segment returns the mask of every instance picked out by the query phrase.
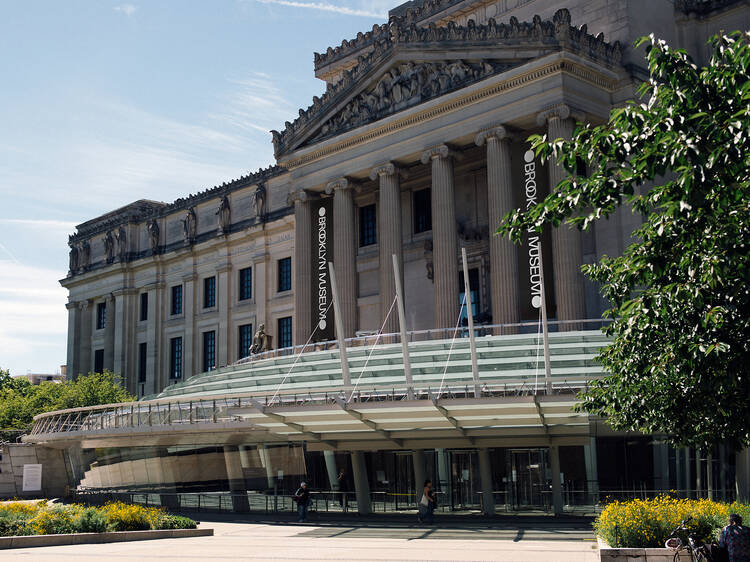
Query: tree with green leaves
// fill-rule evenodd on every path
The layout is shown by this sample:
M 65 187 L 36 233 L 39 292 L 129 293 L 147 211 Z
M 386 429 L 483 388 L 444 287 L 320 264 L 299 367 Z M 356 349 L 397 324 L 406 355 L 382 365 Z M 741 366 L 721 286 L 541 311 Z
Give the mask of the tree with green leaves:
M 589 228 L 593 222 L 610 216 L 620 205 L 629 205 L 644 218 L 634 235 L 635 242 L 619 257 L 604 256 L 598 263 L 584 266 L 583 273 L 599 284 L 612 307 L 607 313 L 614 321 L 607 329 L 613 340 L 598 356 L 607 374 L 580 396 L 579 409 L 605 417 L 615 429 L 667 434 L 672 444 L 706 447 L 723 442 L 737 449 L 750 444 L 750 33 L 735 33 L 711 38 L 712 54 L 709 65 L 699 69 L 684 51 L 672 49 L 652 36 L 640 39 L 636 46 L 645 44 L 650 78 L 639 87 L 640 101 L 613 110 L 606 125 L 577 127 L 571 141 L 535 136 L 530 139 L 537 154 L 546 159 L 553 157 L 569 174 L 537 207 L 510 212 L 497 232 L 518 242 L 529 229 L 540 231 L 543 226 Z M 586 177 L 575 174 L 582 160 L 590 172 Z
M 34 386 L 24 377 L 12 377 L 8 371 L 0 369 L 0 429 L 29 429 L 36 414 L 63 409 L 131 401 L 136 399 L 122 387 L 120 377 L 108 371 L 81 376 L 74 381 L 52 382 L 46 381 Z

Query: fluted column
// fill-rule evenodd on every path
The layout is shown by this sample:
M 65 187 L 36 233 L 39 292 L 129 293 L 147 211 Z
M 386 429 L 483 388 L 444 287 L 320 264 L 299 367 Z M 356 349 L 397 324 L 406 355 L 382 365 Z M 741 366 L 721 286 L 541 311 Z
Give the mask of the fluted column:
M 396 293 L 396 288 L 391 255 L 396 254 L 400 269 L 403 273 L 402 231 L 401 202 L 400 190 L 399 169 L 391 162 L 372 168 L 370 175 L 371 179 L 379 178 L 378 223 L 379 266 L 379 285 L 381 312 L 381 322 L 386 318 Z M 394 307 L 383 329 L 384 333 L 393 333 L 399 331 L 398 316 Z
M 488 217 L 490 233 L 490 261 L 492 318 L 493 324 L 513 324 L 519 322 L 519 293 L 517 249 L 508 238 L 494 235 L 494 231 L 498 228 L 503 217 L 514 208 L 512 189 L 513 184 L 510 149 L 510 137 L 505 128 L 499 126 L 478 134 L 475 140 L 478 147 L 486 143 L 487 156 Z M 503 333 L 512 333 L 516 331 L 512 329 Z
M 336 274 L 344 338 L 354 337 L 357 324 L 357 291 L 356 254 L 356 241 L 354 221 L 353 185 L 345 178 L 341 178 L 328 184 L 326 188 L 326 194 L 334 193 L 333 205 L 334 227 L 334 257 L 333 261 Z
M 114 295 L 110 294 L 105 298 L 106 308 L 104 339 L 104 361 L 103 365 L 104 369 L 114 372 L 115 344 L 115 328 L 117 319 L 115 299 Z
M 553 273 L 555 283 L 556 317 L 560 321 L 585 319 L 584 279 L 581 272 L 582 258 L 582 243 L 580 231 L 566 224 L 562 224 L 552 230 Z M 570 117 L 571 111 L 567 105 L 559 105 L 540 114 L 537 119 L 540 125 L 547 123 L 549 139 L 554 140 L 560 138 L 568 140 L 572 137 L 574 122 Z M 549 177 L 550 191 L 554 190 L 557 185 L 567 177 L 567 173 L 552 156 L 549 166 Z M 575 324 L 561 324 L 560 330 L 579 329 Z
M 453 167 L 452 157 L 449 148 L 444 144 L 423 152 L 421 160 L 424 164 L 431 161 L 432 186 L 431 195 L 433 244 L 435 321 L 435 328 L 452 328 L 456 324 L 460 305 L 458 285 L 457 248 Z
M 289 196 L 294 205 L 295 213 L 295 243 L 293 276 L 294 280 L 294 305 L 295 309 L 294 326 L 294 345 L 302 345 L 306 343 L 310 335 L 312 327 L 311 277 L 312 272 L 311 220 L 309 199 L 305 191 L 299 190 Z
M 77 346 L 79 354 L 79 359 L 77 363 L 77 370 L 72 377 L 74 380 L 81 374 L 86 375 L 93 370 L 92 359 L 92 343 L 91 339 L 92 333 L 92 307 L 89 300 L 79 302 L 80 326 L 80 339 Z
M 67 354 L 66 369 L 66 377 L 70 380 L 76 379 L 78 373 L 78 365 L 80 361 L 80 320 L 79 303 L 74 301 L 69 301 L 66 305 L 68 312 Z

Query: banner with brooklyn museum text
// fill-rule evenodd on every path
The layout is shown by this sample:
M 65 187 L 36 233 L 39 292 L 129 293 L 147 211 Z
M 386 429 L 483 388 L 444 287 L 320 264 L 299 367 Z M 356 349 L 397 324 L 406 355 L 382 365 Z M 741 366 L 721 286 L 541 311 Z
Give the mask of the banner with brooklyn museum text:
M 328 262 L 333 260 L 333 223 L 332 198 L 322 198 L 312 201 L 312 241 L 313 245 L 312 260 L 312 289 L 313 293 L 312 308 L 313 328 L 317 327 L 313 336 L 313 341 L 323 341 L 335 339 L 333 296 L 328 266 Z

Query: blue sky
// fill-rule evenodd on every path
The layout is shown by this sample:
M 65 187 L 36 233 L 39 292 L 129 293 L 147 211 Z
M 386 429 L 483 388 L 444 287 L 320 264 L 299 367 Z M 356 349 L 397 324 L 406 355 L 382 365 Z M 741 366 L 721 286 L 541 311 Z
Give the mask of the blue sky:
M 399 3 L 376 0 L 335 0 L 315 2 L 286 0 L 164 1 L 15 1 L 3 2 L 0 23 L 0 303 L 0 368 L 11 368 L 11 373 L 54 372 L 66 362 L 67 294 L 57 283 L 67 273 L 67 238 L 76 224 L 140 198 L 168 201 L 242 175 L 273 163 L 269 129 L 279 129 L 324 90 L 324 83 L 314 78 L 312 55 L 385 21 L 388 9 Z

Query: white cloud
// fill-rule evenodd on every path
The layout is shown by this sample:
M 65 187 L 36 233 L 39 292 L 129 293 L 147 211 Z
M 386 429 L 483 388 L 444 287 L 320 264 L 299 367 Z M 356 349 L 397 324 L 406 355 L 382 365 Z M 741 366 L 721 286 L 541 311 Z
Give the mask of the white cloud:
M 32 228 L 51 229 L 68 231 L 72 231 L 76 227 L 76 222 L 54 220 L 34 219 L 14 219 L 0 218 L 0 224 L 15 225 L 24 226 Z
M 254 0 L 260 3 L 267 4 L 274 4 L 292 7 L 337 13 L 343 15 L 367 17 L 372 18 L 387 19 L 387 11 L 380 12 L 369 9 L 359 9 L 336 5 L 325 2 L 300 2 L 292 0 Z
M 126 17 L 130 17 L 136 12 L 137 8 L 135 5 L 127 3 L 112 7 L 114 11 L 124 14 Z
M 65 306 L 67 291 L 60 286 L 56 280 L 64 275 L 59 270 L 25 265 L 8 260 L 0 260 L 0 353 L 0 366 L 11 370 L 12 374 L 22 374 L 28 371 L 55 372 L 66 360 L 67 313 Z

